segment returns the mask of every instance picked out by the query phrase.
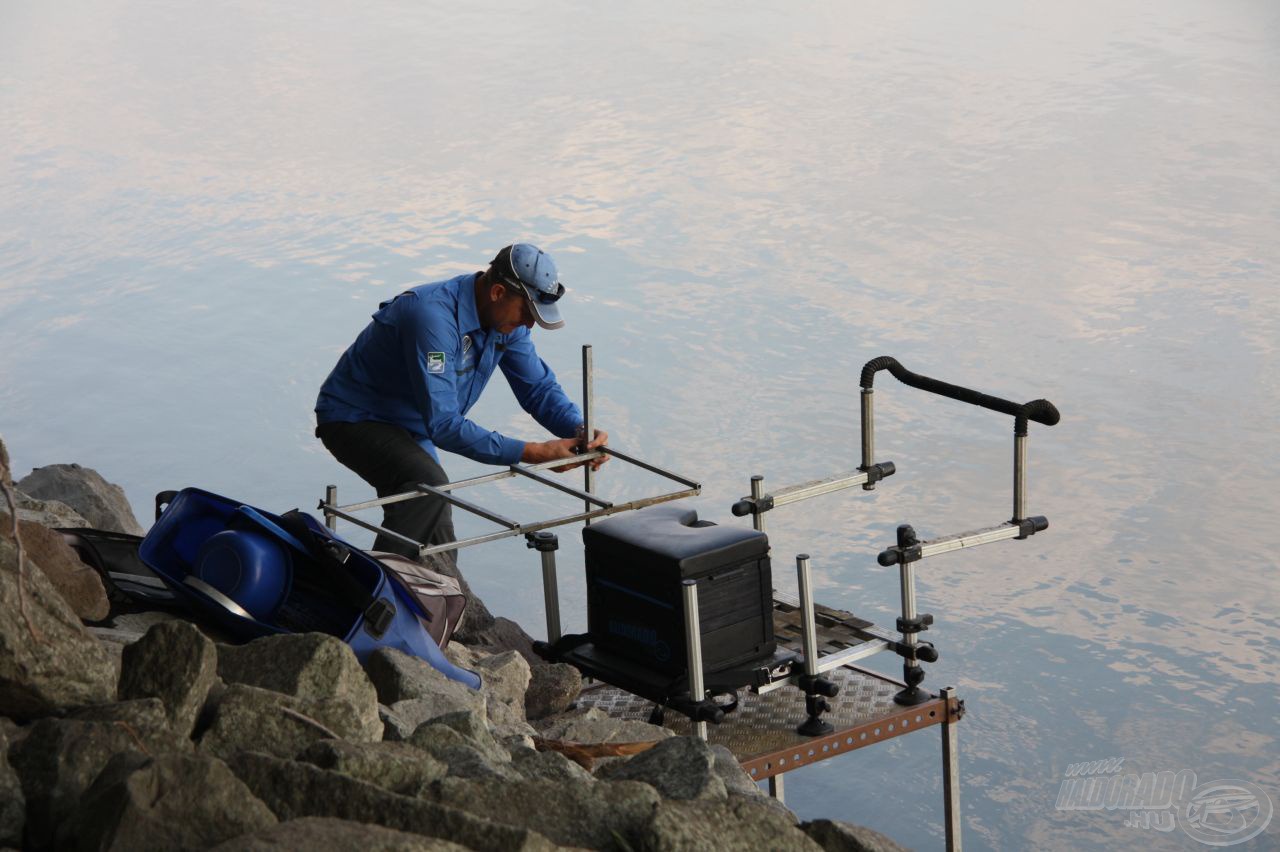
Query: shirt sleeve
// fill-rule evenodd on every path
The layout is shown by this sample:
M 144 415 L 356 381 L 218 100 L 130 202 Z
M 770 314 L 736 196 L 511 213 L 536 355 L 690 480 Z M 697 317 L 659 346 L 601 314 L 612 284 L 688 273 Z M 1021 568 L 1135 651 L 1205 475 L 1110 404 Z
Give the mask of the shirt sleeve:
M 553 372 L 536 352 L 527 328 L 520 328 L 508 336 L 505 350 L 499 364 L 521 407 L 549 432 L 561 438 L 575 437 L 584 420 L 580 409 L 570 400 L 558 382 Z
M 435 446 L 483 463 L 510 465 L 519 461 L 524 449 L 524 442 L 481 427 L 460 413 L 455 371 L 461 354 L 461 335 L 452 317 L 443 311 L 431 311 L 418 300 L 416 304 L 407 305 L 397 324 L 401 339 L 402 351 L 415 402 L 422 416 L 426 433 Z

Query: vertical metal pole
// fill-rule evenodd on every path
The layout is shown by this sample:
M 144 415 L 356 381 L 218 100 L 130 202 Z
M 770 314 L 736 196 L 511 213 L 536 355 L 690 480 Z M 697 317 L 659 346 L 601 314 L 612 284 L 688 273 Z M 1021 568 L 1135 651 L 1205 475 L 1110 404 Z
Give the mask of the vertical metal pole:
M 682 593 L 683 597 L 687 655 L 688 678 L 690 686 L 690 698 L 695 701 L 702 701 L 705 697 L 705 691 L 701 644 L 700 619 L 696 581 L 687 578 L 683 583 Z M 703 721 L 694 722 L 695 734 L 703 740 L 707 740 L 707 723 Z
M 954 687 L 946 687 L 941 690 L 941 697 L 946 703 L 945 718 L 941 727 L 943 767 L 945 839 L 947 852 L 959 852 L 962 848 L 962 818 L 960 802 L 959 749 L 956 729 L 958 722 L 951 710 L 951 706 L 955 692 Z
M 768 791 L 770 796 L 780 802 L 784 802 L 785 791 L 784 784 L 784 777 L 781 773 L 773 776 L 768 779 Z
M 336 485 L 327 485 L 325 493 L 325 501 L 328 506 L 336 506 L 337 498 L 337 490 Z M 337 516 L 329 513 L 326 510 L 325 517 L 325 526 L 332 532 L 336 532 L 337 528 L 338 520 Z
M 559 640 L 562 635 L 558 602 L 558 587 L 556 569 L 555 552 L 551 550 L 541 551 L 545 614 L 546 618 L 548 641 L 553 643 Z
M 759 500 L 764 496 L 763 475 L 752 475 L 750 482 L 751 497 L 759 504 Z M 759 511 L 755 511 L 752 516 L 754 529 L 761 532 L 765 532 L 765 522 L 763 513 Z
M 916 618 L 916 596 L 914 580 L 914 562 L 907 562 L 900 565 L 900 581 L 902 616 L 906 622 Z M 909 646 L 916 646 L 918 641 L 918 633 L 901 633 L 903 643 Z M 905 665 L 909 668 L 919 668 L 919 663 L 916 659 L 906 660 Z
M 811 575 L 808 554 L 799 554 L 796 558 L 798 577 L 798 587 L 801 609 L 805 674 L 813 676 L 819 674 L 818 667 L 817 633 L 811 582 Z
M 860 396 L 861 424 L 862 463 L 862 470 L 869 470 L 874 461 L 875 445 L 874 422 L 874 390 L 870 388 L 863 388 Z M 876 490 L 876 483 L 868 482 L 861 485 L 864 491 Z
M 1027 455 L 1027 434 L 1015 434 L 1014 450 L 1013 521 L 1020 521 L 1026 518 L 1026 477 Z
M 583 426 L 584 434 L 582 447 L 584 451 L 594 438 L 593 411 L 594 403 L 592 346 L 588 344 L 582 346 L 583 394 Z M 589 463 L 584 466 L 584 490 L 588 493 L 594 493 L 594 470 Z M 589 512 L 595 507 L 588 501 L 584 501 L 585 510 Z M 590 525 L 590 519 L 586 519 L 585 525 Z

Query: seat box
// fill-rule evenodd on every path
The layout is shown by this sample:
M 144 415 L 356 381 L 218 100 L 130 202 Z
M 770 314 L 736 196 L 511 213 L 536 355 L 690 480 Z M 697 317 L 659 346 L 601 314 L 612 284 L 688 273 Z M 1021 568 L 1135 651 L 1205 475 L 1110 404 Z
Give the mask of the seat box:
M 664 504 L 597 522 L 583 529 L 587 582 L 588 634 L 595 645 L 676 678 L 688 672 L 682 589 L 684 580 L 696 580 L 704 672 L 715 672 L 771 658 L 775 650 L 772 613 L 772 587 L 767 535 L 761 532 L 698 521 L 696 510 Z

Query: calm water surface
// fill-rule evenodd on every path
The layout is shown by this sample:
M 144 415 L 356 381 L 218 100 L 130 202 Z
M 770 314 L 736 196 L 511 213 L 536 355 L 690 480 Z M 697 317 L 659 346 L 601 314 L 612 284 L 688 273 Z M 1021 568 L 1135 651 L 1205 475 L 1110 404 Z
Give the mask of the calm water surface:
M 1201 781 L 1234 778 L 1259 784 L 1280 804 L 1277 473 L 1280 174 L 1280 12 L 1268 2 L 889 4 L 652 4 L 628 10 L 585 3 L 227 2 L 49 1 L 0 4 L 0 424 L 18 468 L 76 460 L 123 484 L 142 518 L 155 491 L 193 484 L 272 508 L 311 507 L 331 481 L 351 500 L 367 494 L 310 436 L 317 385 L 378 302 L 408 285 L 478 268 L 500 245 L 525 237 L 555 252 L 571 291 L 566 330 L 537 337 L 567 387 L 580 387 L 579 346 L 594 344 L 600 417 L 619 448 L 702 480 L 701 514 L 722 521 L 755 472 L 777 487 L 857 466 L 857 371 L 868 358 L 891 353 L 910 368 L 1018 400 L 1047 396 L 1064 412 L 1059 427 L 1031 429 L 1030 509 L 1051 519 L 1048 534 L 925 562 L 919 592 L 942 656 L 926 683 L 959 686 L 969 711 L 961 730 L 966 840 L 973 848 L 1199 848 L 1187 835 L 1125 828 L 1123 813 L 1054 810 L 1068 764 L 1121 756 L 1129 772 L 1193 769 Z M 875 493 L 847 492 L 770 515 L 778 586 L 792 589 L 792 555 L 811 552 L 821 601 L 892 623 L 897 579 L 873 560 L 903 521 L 927 537 L 998 523 L 1009 516 L 1009 420 L 912 391 L 885 377 L 878 384 L 878 448 L 900 471 Z M 922 849 L 942 844 L 937 736 L 922 733 L 790 775 L 788 801 L 800 815 L 861 821 Z M 535 628 L 542 622 L 536 558 L 513 540 L 463 552 L 468 575 L 493 609 Z M 538 434 L 499 382 L 473 414 L 479 422 L 529 437 Z M 581 555 L 563 530 L 567 627 L 582 627 Z M 546 511 L 545 494 L 507 485 L 486 493 L 493 507 L 526 519 Z M 663 483 L 611 464 L 601 489 L 620 498 L 652 493 Z M 1244 848 L 1276 847 L 1280 821 Z M 458 478 L 480 468 L 455 459 Z

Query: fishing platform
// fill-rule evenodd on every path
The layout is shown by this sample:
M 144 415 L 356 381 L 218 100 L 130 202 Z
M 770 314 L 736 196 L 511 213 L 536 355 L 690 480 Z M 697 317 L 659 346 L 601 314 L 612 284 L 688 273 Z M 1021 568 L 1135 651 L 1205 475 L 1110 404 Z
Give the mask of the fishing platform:
M 770 793 L 781 800 L 785 773 L 874 744 L 936 726 L 941 730 L 945 838 L 948 850 L 961 849 L 960 780 L 956 728 L 965 705 L 953 687 L 926 690 L 924 665 L 938 661 L 938 650 L 924 638 L 935 617 L 917 610 L 915 574 L 918 562 L 961 549 L 1028 538 L 1048 527 L 1046 518 L 1026 514 L 1028 423 L 1057 424 L 1060 413 L 1047 399 L 1017 403 L 911 372 L 889 355 L 867 361 L 860 373 L 861 465 L 853 471 L 768 492 L 762 476 L 750 476 L 749 493 L 730 507 L 731 515 L 751 518 L 751 531 L 698 520 L 696 512 L 669 506 L 626 518 L 602 519 L 700 494 L 700 483 L 608 447 L 537 465 L 513 465 L 495 473 L 342 506 L 332 485 L 319 505 L 331 530 L 341 519 L 415 547 L 422 556 L 522 535 L 541 560 L 547 640 L 534 645 L 544 659 L 571 663 L 590 681 L 578 701 L 620 718 L 642 719 L 728 747 L 753 779 L 768 782 Z M 898 527 L 896 541 L 877 555 L 880 566 L 898 566 L 901 612 L 891 629 L 813 601 L 810 556 L 796 555 L 798 598 L 774 590 L 765 525 L 766 514 L 784 506 L 857 487 L 869 492 L 897 472 L 893 461 L 876 461 L 874 378 L 883 370 L 907 386 L 1014 417 L 1012 518 L 997 525 L 922 541 L 909 524 Z M 496 524 L 498 531 L 431 547 L 362 519 L 356 512 L 431 495 Z M 581 513 L 519 523 L 458 495 L 459 490 L 517 476 L 584 500 Z M 585 464 L 583 489 L 544 476 L 541 471 L 609 456 L 675 482 L 680 488 L 617 504 L 595 493 L 595 472 Z M 588 632 L 565 635 L 561 628 L 556 562 L 559 540 L 551 528 L 583 521 L 588 587 Z M 593 370 L 591 346 L 582 347 L 584 435 L 593 435 Z M 862 668 L 858 663 L 882 652 L 902 657 L 901 680 Z

